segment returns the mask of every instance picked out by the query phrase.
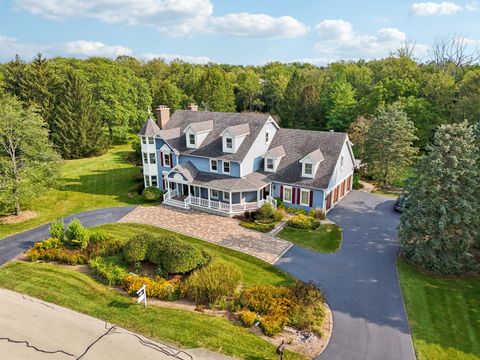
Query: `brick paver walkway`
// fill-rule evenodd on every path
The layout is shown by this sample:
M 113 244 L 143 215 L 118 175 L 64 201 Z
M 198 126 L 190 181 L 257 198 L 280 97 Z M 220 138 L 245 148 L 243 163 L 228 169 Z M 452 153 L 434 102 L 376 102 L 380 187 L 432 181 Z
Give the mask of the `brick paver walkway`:
M 240 226 L 237 220 L 229 218 L 198 211 L 176 209 L 162 205 L 153 207 L 144 207 L 140 206 L 120 220 L 119 222 L 138 223 L 151 225 L 167 229 L 214 243 L 229 248 L 243 252 L 259 258 L 270 263 L 275 263 L 281 255 L 287 251 L 293 244 L 268 234 L 265 234 L 247 229 Z

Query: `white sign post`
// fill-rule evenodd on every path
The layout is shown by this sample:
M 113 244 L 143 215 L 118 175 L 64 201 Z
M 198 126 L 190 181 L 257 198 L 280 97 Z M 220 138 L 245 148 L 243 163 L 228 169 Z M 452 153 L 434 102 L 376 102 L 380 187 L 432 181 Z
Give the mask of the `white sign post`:
M 138 303 L 144 302 L 144 306 L 147 307 L 147 301 L 146 290 L 146 286 L 145 284 L 135 293 L 138 295 L 137 302 Z

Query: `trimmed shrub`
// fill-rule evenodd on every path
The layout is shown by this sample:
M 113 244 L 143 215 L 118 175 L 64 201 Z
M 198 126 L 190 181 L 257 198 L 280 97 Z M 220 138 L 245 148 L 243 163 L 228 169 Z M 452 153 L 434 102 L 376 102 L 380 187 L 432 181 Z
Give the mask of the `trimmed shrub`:
M 311 209 L 308 214 L 308 216 L 315 218 L 315 210 L 313 209 Z
M 108 235 L 105 231 L 97 229 L 96 229 L 90 232 L 90 238 L 89 240 L 90 244 L 97 244 L 102 243 L 107 241 Z
M 136 293 L 145 283 L 147 297 L 151 297 L 169 301 L 173 301 L 178 299 L 178 291 L 176 287 L 172 284 L 166 280 L 160 277 L 156 277 L 155 279 L 133 275 L 128 275 L 122 280 L 122 285 L 123 289 L 127 291 L 131 295 L 136 295 Z
M 298 214 L 289 219 L 287 223 L 288 226 L 295 228 L 307 230 L 313 230 L 317 228 L 320 224 L 316 219 L 302 214 Z
M 106 280 L 108 285 L 120 284 L 122 281 L 128 274 L 125 263 L 121 255 L 114 255 L 116 256 L 102 257 L 97 257 L 89 260 L 89 264 L 91 269 L 94 274 Z
M 61 246 L 61 241 L 57 238 L 52 237 L 47 239 L 40 242 L 35 243 L 33 247 L 33 249 L 40 251 L 51 250 L 49 249 L 57 248 Z
M 163 194 L 158 187 L 147 187 L 143 190 L 142 194 L 143 198 L 148 201 L 159 201 L 157 200 L 163 201 Z
M 242 323 L 246 326 L 244 327 L 251 328 L 255 323 L 257 318 L 257 314 L 254 312 L 247 310 L 242 310 L 237 314 Z
M 274 209 L 272 205 L 269 203 L 264 203 L 257 211 L 256 216 L 256 220 L 262 221 L 271 220 L 273 217 L 273 213 Z
M 87 247 L 89 243 L 90 234 L 89 230 L 84 227 L 78 219 L 73 219 L 66 228 L 65 233 L 65 242 L 72 246 L 77 247 L 83 249 Z
M 128 241 L 123 248 L 123 255 L 124 259 L 128 262 L 133 262 L 142 261 L 146 259 L 151 243 L 155 240 L 153 236 L 149 234 L 145 233 L 146 234 L 140 234 L 136 235 L 130 239 Z
M 151 244 L 147 256 L 149 261 L 161 266 L 163 270 L 170 274 L 188 273 L 202 265 L 207 261 L 207 257 L 196 247 L 174 236 L 162 236 L 154 239 Z
M 184 284 L 185 290 L 185 295 L 189 298 L 201 304 L 212 304 L 226 297 L 233 296 L 235 291 L 241 285 L 242 276 L 239 270 L 233 265 L 218 261 L 214 261 L 208 265 L 198 270 L 191 274 Z
M 59 219 L 51 223 L 49 228 L 50 236 L 59 240 L 62 241 L 64 240 L 64 236 L 65 226 L 63 219 Z
M 265 233 L 270 232 L 276 225 L 277 224 L 273 222 L 271 223 L 259 223 L 248 221 L 240 221 L 240 226 L 253 230 Z
M 288 319 L 286 316 L 274 314 L 264 315 L 260 320 L 260 326 L 264 332 L 268 336 L 274 336 L 279 333 L 283 330 L 284 326 L 288 324 Z

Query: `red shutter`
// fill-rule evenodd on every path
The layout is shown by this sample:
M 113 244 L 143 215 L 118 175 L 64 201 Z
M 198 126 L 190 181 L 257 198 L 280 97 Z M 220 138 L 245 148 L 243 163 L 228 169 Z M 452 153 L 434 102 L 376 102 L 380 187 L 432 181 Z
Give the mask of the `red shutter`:
M 292 204 L 296 204 L 296 189 L 294 188 L 292 188 Z
M 161 164 L 162 168 L 164 165 L 164 163 L 163 152 L 160 152 Z
M 173 157 L 171 152 L 170 155 L 170 167 L 173 168 Z
M 165 192 L 166 188 L 165 190 L 166 187 L 166 184 L 164 179 L 162 179 L 162 187 Z
M 283 186 L 280 186 L 280 196 L 282 202 L 283 200 Z
M 299 187 L 297 190 L 297 204 L 300 204 L 301 190 Z
M 310 193 L 309 206 L 312 207 L 313 205 L 313 191 L 310 191 Z

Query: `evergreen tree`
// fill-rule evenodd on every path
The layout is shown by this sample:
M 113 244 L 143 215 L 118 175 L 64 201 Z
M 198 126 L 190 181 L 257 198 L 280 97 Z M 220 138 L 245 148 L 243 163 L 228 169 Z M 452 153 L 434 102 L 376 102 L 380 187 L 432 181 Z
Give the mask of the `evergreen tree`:
M 416 139 L 414 126 L 405 113 L 396 103 L 381 110 L 370 125 L 365 146 L 365 161 L 368 167 L 367 171 L 373 176 L 375 180 L 380 181 L 385 185 L 391 185 L 394 180 L 402 175 L 405 171 L 413 162 L 419 150 L 412 145 Z
M 399 237 L 402 247 L 401 253 L 407 260 L 439 273 L 456 274 L 473 269 L 473 258 L 470 252 L 472 244 L 479 235 L 478 220 L 480 208 L 478 194 L 480 175 L 476 157 L 475 140 L 472 127 L 465 123 L 441 126 L 435 136 L 433 145 L 429 149 L 429 153 L 419 160 L 416 171 L 416 176 L 409 180 L 409 194 L 405 202 L 405 209 L 402 214 L 399 229 Z
M 6 94 L 0 98 L 0 205 L 3 212 L 11 212 L 18 215 L 24 205 L 47 189 L 55 184 L 60 174 L 60 157 L 53 149 L 48 137 L 48 130 L 45 122 L 32 108 L 24 109 L 23 104 L 14 96 Z
M 11 94 L 17 96 L 20 100 L 25 101 L 27 94 L 24 93 L 24 88 L 26 72 L 26 64 L 17 54 L 14 60 L 7 63 L 4 67 L 5 86 L 5 90 Z
M 108 138 L 103 130 L 102 122 L 97 113 L 89 88 L 85 82 L 75 70 L 68 70 L 63 83 L 59 88 L 59 92 L 57 96 L 51 136 L 55 146 L 65 159 L 74 159 L 99 155 L 105 152 L 108 148 L 109 143 Z
M 352 86 L 346 80 L 339 80 L 332 83 L 327 91 L 324 100 L 324 110 L 326 114 L 327 126 L 328 129 L 332 129 L 338 131 L 343 131 L 355 120 L 357 103 L 355 96 L 355 92 Z

